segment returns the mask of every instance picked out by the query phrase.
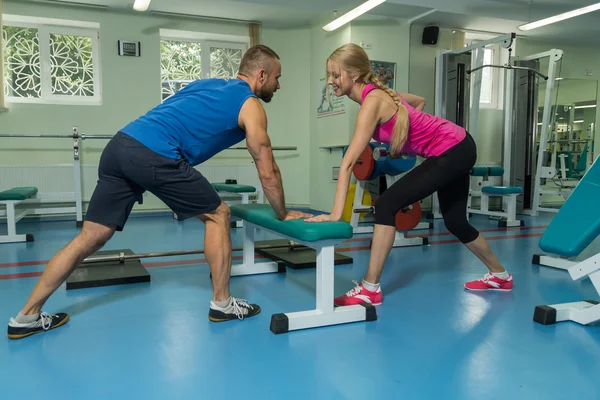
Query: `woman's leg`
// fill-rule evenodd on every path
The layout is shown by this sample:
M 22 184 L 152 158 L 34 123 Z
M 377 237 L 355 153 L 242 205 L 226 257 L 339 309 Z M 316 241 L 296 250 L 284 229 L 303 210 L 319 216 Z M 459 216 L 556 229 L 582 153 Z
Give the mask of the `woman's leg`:
M 385 262 L 391 250 L 395 237 L 395 216 L 398 211 L 434 193 L 440 188 L 466 172 L 464 168 L 449 168 L 455 153 L 461 154 L 453 149 L 462 147 L 462 143 L 440 156 L 428 159 L 409 172 L 385 191 L 378 199 L 375 209 L 375 222 L 368 270 L 362 282 L 354 288 L 343 295 L 335 299 L 334 304 L 340 306 L 368 303 L 376 305 L 381 304 L 382 296 L 379 283 Z
M 482 279 L 466 283 L 465 288 L 472 290 L 501 290 L 506 291 L 512 289 L 512 276 L 508 274 L 491 249 L 487 241 L 469 222 L 467 218 L 467 203 L 470 184 L 470 175 L 466 174 L 438 190 L 438 197 L 440 205 L 440 209 L 447 229 L 454 235 L 474 254 L 486 265 L 491 273 L 485 275 Z

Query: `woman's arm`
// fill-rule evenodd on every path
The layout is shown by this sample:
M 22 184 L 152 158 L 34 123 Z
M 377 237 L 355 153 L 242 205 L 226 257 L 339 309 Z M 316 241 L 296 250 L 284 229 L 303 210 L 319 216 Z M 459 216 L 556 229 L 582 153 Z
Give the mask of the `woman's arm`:
M 375 97 L 367 97 L 363 103 L 358 113 L 354 135 L 341 163 L 340 168 L 333 207 L 331 215 L 322 215 L 306 220 L 310 222 L 315 221 L 340 221 L 345 204 L 352 171 L 355 164 L 369 143 L 379 120 L 379 104 L 381 100 Z
M 426 102 L 425 98 L 415 95 L 407 93 L 400 93 L 400 95 L 408 104 L 417 109 L 421 111 L 425 108 Z

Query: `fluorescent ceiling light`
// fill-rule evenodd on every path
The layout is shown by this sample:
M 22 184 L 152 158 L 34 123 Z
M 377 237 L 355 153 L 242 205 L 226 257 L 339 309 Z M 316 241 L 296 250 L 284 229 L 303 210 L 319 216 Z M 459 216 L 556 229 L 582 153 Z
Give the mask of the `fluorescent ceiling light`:
M 351 21 L 361 15 L 372 9 L 387 0 L 369 0 L 364 3 L 331 22 L 323 27 L 322 29 L 326 31 L 332 31 Z
M 596 108 L 596 105 L 585 105 L 583 106 L 576 106 L 573 108 L 577 109 L 592 108 Z
M 600 10 L 600 2 L 592 5 L 574 10 L 568 12 L 544 19 L 530 23 L 519 26 L 518 29 L 525 31 L 534 29 L 557 22 L 595 11 Z
M 574 120 L 573 123 L 582 123 L 585 121 L 583 120 Z
M 133 7 L 134 10 L 139 11 L 146 11 L 148 8 L 151 0 L 135 0 Z

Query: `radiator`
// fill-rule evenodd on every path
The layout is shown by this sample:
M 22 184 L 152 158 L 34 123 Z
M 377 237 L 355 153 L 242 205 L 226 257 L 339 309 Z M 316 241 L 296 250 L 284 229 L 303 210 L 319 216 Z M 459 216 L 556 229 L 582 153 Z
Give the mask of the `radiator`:
M 75 183 L 74 182 L 74 169 L 73 164 L 56 164 L 52 165 L 18 165 L 0 165 L 0 190 L 5 190 L 13 187 L 26 186 L 33 186 L 37 187 L 40 193 L 57 193 L 74 192 Z

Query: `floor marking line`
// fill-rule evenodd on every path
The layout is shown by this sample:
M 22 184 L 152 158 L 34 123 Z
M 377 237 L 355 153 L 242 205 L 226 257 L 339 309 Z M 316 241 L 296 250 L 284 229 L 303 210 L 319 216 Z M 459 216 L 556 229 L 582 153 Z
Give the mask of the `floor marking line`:
M 176 261 L 154 262 L 143 263 L 144 267 L 149 268 L 175 266 L 181 266 L 199 264 L 206 264 L 206 258 L 200 258 L 198 259 L 182 260 Z M 24 278 L 39 277 L 42 273 L 40 270 L 35 272 L 31 272 L 7 274 L 0 274 L 0 280 L 7 280 Z M 544 233 L 531 233 L 529 234 L 522 234 L 503 236 L 498 236 L 484 237 L 489 241 L 497 240 L 516 239 L 537 237 L 541 237 Z M 370 250 L 370 246 L 358 246 L 356 247 L 344 247 L 336 248 L 336 252 L 354 252 Z M 453 244 L 460 243 L 460 241 L 456 239 L 449 239 L 451 240 L 430 241 L 428 245 L 434 245 Z M 46 263 L 48 262 L 37 261 L 23 263 L 29 265 L 39 265 L 31 263 Z M 233 256 L 232 260 L 238 261 L 244 258 L 241 256 Z M 261 255 L 256 255 L 255 259 L 263 259 L 267 257 Z M 370 238 L 363 238 L 363 242 L 372 239 Z M 412 247 L 422 247 L 420 246 L 409 246 Z M 0 264 L 1 267 L 6 264 Z M 343 243 L 351 241 L 349 240 Z

